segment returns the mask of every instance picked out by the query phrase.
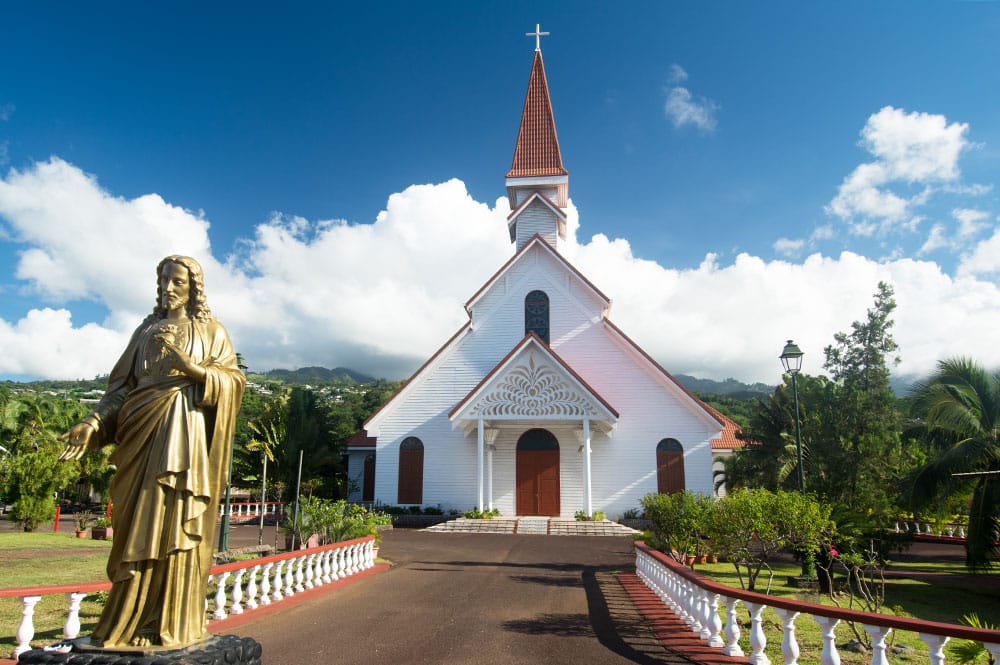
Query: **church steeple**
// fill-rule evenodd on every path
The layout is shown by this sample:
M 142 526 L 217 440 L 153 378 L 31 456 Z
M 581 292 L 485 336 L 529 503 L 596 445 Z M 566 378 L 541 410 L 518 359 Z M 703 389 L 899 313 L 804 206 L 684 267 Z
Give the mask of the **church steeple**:
M 555 247 L 557 237 L 565 239 L 565 214 L 562 209 L 566 207 L 568 200 L 568 172 L 563 166 L 539 41 L 540 37 L 546 35 L 536 25 L 536 31 L 526 35 L 536 37 L 536 47 L 511 168 L 506 175 L 506 186 L 512 212 L 509 221 L 511 240 L 519 250 L 534 234 L 539 234 Z

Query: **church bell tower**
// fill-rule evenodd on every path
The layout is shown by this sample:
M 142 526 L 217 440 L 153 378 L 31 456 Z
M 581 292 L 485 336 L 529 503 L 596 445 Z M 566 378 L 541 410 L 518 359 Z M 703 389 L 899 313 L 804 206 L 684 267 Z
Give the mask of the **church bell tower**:
M 555 248 L 558 240 L 566 237 L 566 208 L 568 200 L 568 172 L 563 166 L 540 46 L 540 38 L 549 34 L 536 25 L 536 31 L 526 35 L 536 37 L 536 47 L 511 168 L 506 175 L 506 187 L 511 209 L 508 222 L 511 241 L 519 251 L 535 234 L 539 235 Z

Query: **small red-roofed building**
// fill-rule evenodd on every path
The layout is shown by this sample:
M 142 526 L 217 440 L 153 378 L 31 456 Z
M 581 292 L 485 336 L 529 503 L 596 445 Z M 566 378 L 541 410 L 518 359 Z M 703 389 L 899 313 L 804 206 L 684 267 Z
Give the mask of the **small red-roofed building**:
M 541 52 L 536 48 L 512 164 L 505 181 L 511 211 L 507 224 L 515 254 L 465 303 L 468 320 L 365 424 L 365 430 L 347 443 L 353 499 L 396 505 L 436 506 L 444 510 L 497 509 L 504 516 L 542 515 L 568 517 L 601 510 L 611 519 L 638 507 L 644 494 L 688 489 L 713 494 L 713 447 L 732 444 L 731 421 L 701 402 L 610 320 L 611 300 L 558 252 L 566 237 L 569 174 L 562 162 Z

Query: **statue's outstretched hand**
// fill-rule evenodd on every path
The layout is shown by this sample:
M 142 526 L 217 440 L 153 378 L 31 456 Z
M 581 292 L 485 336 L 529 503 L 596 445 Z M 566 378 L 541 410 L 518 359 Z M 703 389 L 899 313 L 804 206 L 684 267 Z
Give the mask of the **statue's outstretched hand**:
M 59 461 L 73 460 L 77 460 L 81 459 L 89 447 L 96 443 L 95 430 L 93 426 L 86 422 L 81 422 L 73 427 L 69 430 L 58 437 L 62 441 L 66 441 L 66 446 L 59 457 Z

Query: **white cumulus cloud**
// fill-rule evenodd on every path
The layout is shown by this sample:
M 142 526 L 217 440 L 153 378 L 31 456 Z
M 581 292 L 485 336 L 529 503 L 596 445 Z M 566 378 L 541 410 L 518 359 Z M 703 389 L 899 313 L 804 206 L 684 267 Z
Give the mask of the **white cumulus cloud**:
M 827 212 L 850 224 L 852 231 L 859 235 L 872 235 L 877 232 L 888 232 L 899 226 L 915 226 L 914 210 L 925 204 L 934 192 L 934 187 L 957 186 L 960 176 L 959 157 L 970 145 L 967 134 L 969 128 L 966 123 L 949 123 L 944 116 L 919 112 L 908 112 L 887 105 L 870 117 L 861 131 L 860 145 L 874 157 L 874 161 L 858 165 L 842 182 L 835 197 L 827 206 Z
M 313 365 L 346 366 L 380 376 L 404 377 L 420 365 L 467 319 L 462 305 L 513 252 L 506 230 L 507 199 L 488 204 L 473 200 L 460 180 L 410 187 L 388 197 L 384 210 L 368 225 L 276 215 L 257 226 L 232 257 L 213 256 L 206 217 L 177 207 L 152 194 L 131 199 L 116 196 L 73 165 L 54 158 L 0 180 L 0 212 L 22 252 L 15 279 L 52 303 L 0 322 L 0 374 L 61 378 L 90 377 L 109 370 L 133 328 L 153 304 L 155 264 L 167 253 L 189 253 L 203 262 L 210 304 L 253 369 Z M 597 234 L 583 240 L 579 216 L 572 203 L 568 211 L 569 237 L 559 250 L 614 301 L 611 318 L 669 370 L 698 376 L 779 382 L 780 368 L 777 358 L 786 339 L 794 338 L 806 353 L 806 372 L 821 372 L 823 347 L 865 314 L 880 279 L 894 284 L 899 304 L 895 333 L 901 349 L 903 375 L 927 372 L 940 357 L 967 353 L 989 366 L 1000 366 L 1000 349 L 992 339 L 1000 323 L 1000 288 L 977 275 L 998 268 L 1000 234 L 980 243 L 954 278 L 933 262 L 899 258 L 879 262 L 847 251 L 834 258 L 815 253 L 800 261 L 768 260 L 742 253 L 727 265 L 709 253 L 697 268 L 680 270 L 635 257 L 628 240 Z M 93 324 L 73 320 L 72 303 L 76 297 L 90 298 L 106 307 L 109 316 Z

